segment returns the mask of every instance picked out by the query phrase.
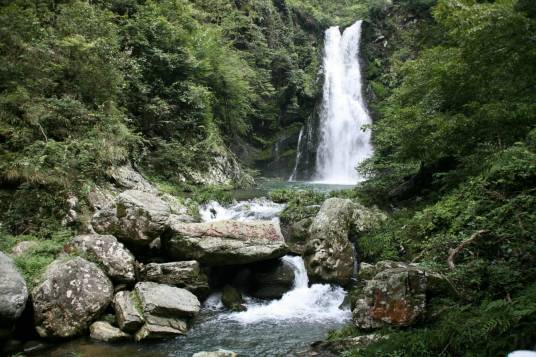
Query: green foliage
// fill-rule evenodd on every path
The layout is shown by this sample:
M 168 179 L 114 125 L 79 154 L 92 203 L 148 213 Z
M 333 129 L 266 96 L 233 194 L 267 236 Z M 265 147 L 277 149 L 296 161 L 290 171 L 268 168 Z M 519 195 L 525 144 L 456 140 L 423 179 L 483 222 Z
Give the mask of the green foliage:
M 281 223 L 285 225 L 289 223 L 296 222 L 303 219 L 314 216 L 318 213 L 320 206 L 327 197 L 327 194 L 312 190 L 294 190 L 281 189 L 272 191 L 269 195 L 269 197 L 277 202 L 286 202 L 287 204 L 285 208 L 280 215 Z
M 536 293 L 536 285 L 532 284 L 523 288 L 520 292 L 512 296 L 510 301 L 502 299 L 492 300 L 485 300 L 477 305 L 455 306 L 445 306 L 446 312 L 433 324 L 428 325 L 403 331 L 383 331 L 389 334 L 389 338 L 373 345 L 365 350 L 345 352 L 344 356 L 450 356 L 454 355 L 475 356 L 492 356 L 505 355 L 515 349 L 532 349 L 535 337 L 536 305 L 535 301 Z
M 34 235 L 23 235 L 13 236 L 0 230 L 0 251 L 10 253 L 13 247 L 18 243 L 24 241 L 33 241 L 37 244 L 23 254 L 13 259 L 25 279 L 30 290 L 38 283 L 41 276 L 47 266 L 58 257 L 63 250 L 64 246 L 72 237 L 72 232 L 68 230 L 56 228 L 53 233 L 46 231 L 41 231 Z
M 207 185 L 207 186 L 198 187 L 194 187 L 191 193 L 190 198 L 199 204 L 203 204 L 207 203 L 211 201 L 216 201 L 220 203 L 232 203 L 233 199 L 231 191 L 234 187 L 222 186 Z
M 144 1 L 140 0 L 36 2 L 18 0 L 0 4 L 0 163 L 0 186 L 8 198 L 13 195 L 33 201 L 31 206 L 12 199 L 2 203 L 0 218 L 13 233 L 40 230 L 49 221 L 61 219 L 64 213 L 64 200 L 71 195 L 83 196 L 84 187 L 103 180 L 109 168 L 132 161 L 152 176 L 178 184 L 192 179 L 189 172 L 206 170 L 215 154 L 224 151 L 223 147 L 243 141 L 266 150 L 284 127 L 297 127 L 312 111 L 318 90 L 316 78 L 319 65 L 319 40 L 323 30 L 318 21 L 343 10 L 344 1 L 328 5 L 315 1 L 289 1 L 253 0 L 244 2 L 191 0 Z
M 535 63 L 534 40 L 530 35 L 536 25 L 536 21 L 517 9 L 515 1 L 485 2 L 441 0 L 432 10 L 436 23 L 421 19 L 422 29 L 401 28 L 397 31 L 400 38 L 406 35 L 423 39 L 417 49 L 410 52 L 401 62 L 397 60 L 401 50 L 390 54 L 391 72 L 398 79 L 391 84 L 385 76 L 378 78 L 386 88 L 393 88 L 390 92 L 380 93 L 373 106 L 380 116 L 373 127 L 376 152 L 373 159 L 366 163 L 362 169 L 371 176 L 379 176 L 376 189 L 382 193 L 382 187 L 386 182 L 385 176 L 390 177 L 388 186 L 405 175 L 420 163 L 432 163 L 447 157 L 459 161 L 458 174 L 443 178 L 447 184 L 449 180 L 455 185 L 468 176 L 480 172 L 483 160 L 493 151 L 498 151 L 522 139 L 530 129 L 536 125 L 535 109 L 534 76 L 528 75 L 536 70 Z M 437 29 L 445 34 L 426 41 L 421 34 L 426 30 L 433 34 Z M 377 90 L 378 83 L 373 81 L 372 88 Z M 391 165 L 401 168 L 397 170 L 389 169 Z

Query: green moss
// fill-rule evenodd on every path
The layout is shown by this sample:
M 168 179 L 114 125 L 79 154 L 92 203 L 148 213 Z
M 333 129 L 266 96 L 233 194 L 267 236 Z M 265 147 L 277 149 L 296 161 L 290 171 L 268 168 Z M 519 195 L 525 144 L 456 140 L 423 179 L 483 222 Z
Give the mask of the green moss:
M 144 314 L 143 307 L 141 300 L 135 290 L 131 292 L 130 296 L 133 302 L 135 308 L 138 312 L 142 318 L 144 318 Z

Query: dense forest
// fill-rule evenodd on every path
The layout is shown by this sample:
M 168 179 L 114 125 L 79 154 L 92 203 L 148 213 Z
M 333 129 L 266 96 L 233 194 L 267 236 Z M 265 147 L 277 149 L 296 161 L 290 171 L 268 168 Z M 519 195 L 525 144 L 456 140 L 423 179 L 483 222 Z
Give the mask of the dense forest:
M 429 299 L 426 317 L 410 328 L 385 327 L 380 333 L 390 336 L 365 348 L 345 350 L 343 356 L 499 356 L 515 349 L 533 349 L 536 343 L 536 79 L 536 2 L 532 0 L 269 0 L 0 0 L 0 250 L 8 252 L 19 241 L 34 240 L 41 242 L 30 254 L 14 259 L 29 282 L 34 280 L 85 222 L 65 223 L 70 197 L 77 196 L 81 218 L 92 214 L 87 195 L 110 178 L 113 170 L 128 163 L 163 191 L 200 203 L 221 195 L 227 189 L 252 185 L 255 178 L 272 175 L 287 178 L 294 165 L 299 130 L 317 112 L 322 93 L 322 55 L 324 30 L 333 25 L 346 27 L 358 19 L 364 20 L 361 60 L 365 76 L 364 90 L 372 120 L 373 156 L 356 169 L 368 179 L 356 188 L 325 194 L 279 191 L 271 196 L 288 203 L 282 221 L 305 217 L 302 210 L 331 196 L 350 198 L 386 211 L 388 218 L 355 241 L 360 261 L 371 263 L 386 260 L 413 262 L 443 274 L 451 288 Z M 353 326 L 331 333 L 333 341 L 364 334 Z M 454 267 L 452 251 L 458 249 Z

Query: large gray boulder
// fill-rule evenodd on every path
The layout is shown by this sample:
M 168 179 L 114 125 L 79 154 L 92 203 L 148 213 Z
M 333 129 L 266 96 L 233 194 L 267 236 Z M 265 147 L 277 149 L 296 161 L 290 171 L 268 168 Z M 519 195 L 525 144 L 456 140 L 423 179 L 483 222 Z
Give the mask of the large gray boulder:
M 95 231 L 101 234 L 112 234 L 122 241 L 126 243 L 134 244 L 140 246 L 147 246 L 155 239 L 159 237 L 166 227 L 166 224 L 172 212 L 170 205 L 155 194 L 155 193 L 137 190 L 127 190 L 117 196 L 114 203 L 96 212 L 92 219 L 92 225 Z
M 116 320 L 121 330 L 128 333 L 134 333 L 140 329 L 144 323 L 143 314 L 142 316 L 141 306 L 136 306 L 137 295 L 135 297 L 135 292 L 125 291 L 119 291 L 114 297 L 113 302 L 113 306 L 116 313 Z
M 413 265 L 395 262 L 379 262 L 375 267 L 377 272 L 373 278 L 365 281 L 365 286 L 356 301 L 353 311 L 353 321 L 356 326 L 366 330 L 379 328 L 385 325 L 398 326 L 410 326 L 420 318 L 425 313 L 428 278 L 426 272 Z
M 58 259 L 51 264 L 43 275 L 41 283 L 31 292 L 34 311 L 34 320 L 37 331 L 41 337 L 70 337 L 82 334 L 89 326 L 91 322 L 103 312 L 109 304 L 113 295 L 113 287 L 111 282 L 104 272 L 94 264 L 80 257 L 76 257 L 70 260 Z
M 0 251 L 0 330 L 7 329 L 9 330 L 14 323 L 21 315 L 26 305 L 28 294 L 26 282 L 17 269 L 12 259 Z
M 150 263 L 144 266 L 141 270 L 141 280 L 176 286 L 190 291 L 197 295 L 197 296 L 206 297 L 209 291 L 208 277 L 201 269 L 200 264 L 196 261 L 179 261 L 181 262 L 157 263 Z
M 134 282 L 136 278 L 136 262 L 134 257 L 128 249 L 113 236 L 109 235 L 88 234 L 74 237 L 71 243 L 76 249 L 93 257 L 103 266 L 106 273 L 114 282 L 123 283 L 127 283 Z
M 310 226 L 309 233 L 310 236 L 306 244 L 303 256 L 306 268 L 311 281 L 331 283 L 339 284 L 344 286 L 349 284 L 353 275 L 355 260 L 352 245 L 348 238 L 352 223 L 355 206 L 350 199 L 330 198 L 324 202 L 320 210 Z
M 135 293 L 138 300 L 146 323 L 135 335 L 136 340 L 140 340 L 151 339 L 183 334 L 188 330 L 187 319 L 193 317 L 199 313 L 200 309 L 200 303 L 196 296 L 184 289 L 169 286 L 152 282 L 141 282 L 135 285 Z
M 243 264 L 277 258 L 283 256 L 288 250 L 280 231 L 278 224 L 270 221 L 251 221 L 247 222 L 231 221 L 218 221 L 202 223 L 173 223 L 162 237 L 162 248 L 171 257 L 182 260 L 196 260 L 204 264 L 213 266 Z

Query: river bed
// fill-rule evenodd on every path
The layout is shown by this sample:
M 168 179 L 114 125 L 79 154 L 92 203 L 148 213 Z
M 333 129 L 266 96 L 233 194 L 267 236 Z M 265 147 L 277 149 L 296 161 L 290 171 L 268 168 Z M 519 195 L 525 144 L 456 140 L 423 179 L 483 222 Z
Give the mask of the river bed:
M 93 356 L 127 357 L 136 356 L 151 356 L 189 357 L 194 353 L 201 351 L 212 351 L 220 349 L 235 351 L 240 356 L 299 356 L 300 352 L 306 351 L 311 343 L 325 338 L 328 332 L 344 325 L 350 321 L 351 315 L 349 308 L 342 305 L 347 293 L 340 287 L 324 284 L 309 285 L 307 274 L 301 257 L 287 256 L 280 258 L 294 270 L 294 287 L 280 299 L 269 301 L 245 297 L 247 312 L 230 312 L 223 307 L 219 293 L 212 294 L 203 304 L 201 312 L 192 323 L 187 335 L 151 343 L 133 343 L 109 344 L 93 341 L 88 338 L 72 340 L 35 355 L 52 357 Z M 225 206 L 215 202 L 210 202 L 201 209 L 201 216 L 204 221 L 230 219 L 242 221 L 253 220 L 278 220 L 278 216 L 285 206 L 263 198 L 235 202 Z

